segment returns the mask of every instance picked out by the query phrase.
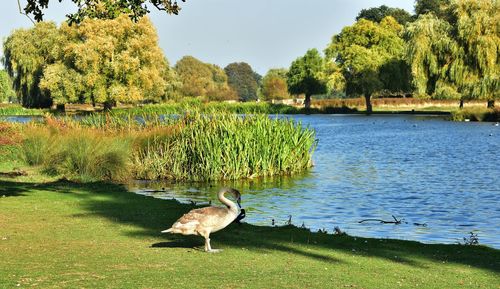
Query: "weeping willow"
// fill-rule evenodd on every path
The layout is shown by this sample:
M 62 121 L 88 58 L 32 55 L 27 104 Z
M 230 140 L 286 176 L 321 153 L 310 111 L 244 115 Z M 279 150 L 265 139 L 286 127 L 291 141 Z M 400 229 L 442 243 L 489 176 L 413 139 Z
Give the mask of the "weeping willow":
M 42 22 L 36 24 L 34 28 L 30 29 L 19 29 L 14 31 L 4 42 L 4 64 L 8 73 L 11 77 L 13 81 L 13 86 L 24 107 L 48 107 L 52 103 L 50 97 L 39 88 L 39 84 L 43 74 L 43 70 L 46 65 L 53 63 L 57 49 L 58 35 L 57 28 L 54 23 Z
M 441 19 L 431 13 L 419 16 L 418 20 L 408 25 L 405 32 L 405 37 L 408 43 L 406 56 L 410 65 L 416 94 L 429 95 L 435 98 L 448 98 L 466 100 L 475 99 L 493 101 L 499 98 L 499 77 L 500 71 L 499 56 L 500 46 L 499 29 L 500 17 L 499 0 L 456 0 L 451 2 L 449 9 L 451 15 L 450 20 Z

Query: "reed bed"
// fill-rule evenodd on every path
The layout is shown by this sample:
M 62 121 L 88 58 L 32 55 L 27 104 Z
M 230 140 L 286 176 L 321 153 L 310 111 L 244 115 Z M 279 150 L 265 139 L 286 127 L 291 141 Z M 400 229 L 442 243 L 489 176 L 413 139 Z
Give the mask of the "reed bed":
M 181 121 L 183 128 L 172 134 L 164 134 L 160 132 L 148 135 L 142 142 L 134 156 L 134 167 L 137 168 L 136 177 L 147 179 L 167 178 L 171 179 L 197 181 L 248 178 L 286 174 L 292 174 L 306 169 L 312 165 L 311 157 L 316 145 L 315 135 L 314 131 L 290 120 L 274 120 L 264 115 L 240 116 L 232 114 L 224 114 L 215 116 L 197 114 L 184 117 Z
M 204 113 L 210 113 L 214 111 L 221 112 L 243 114 L 293 114 L 302 113 L 302 109 L 291 106 L 282 104 L 273 104 L 265 102 L 243 102 L 245 103 L 212 102 L 204 103 L 197 99 L 188 99 L 178 103 L 150 104 L 132 108 L 115 109 L 111 112 L 114 116 L 129 115 L 166 115 L 183 114 L 188 111 L 198 111 Z
M 198 181 L 249 178 L 297 173 L 310 167 L 312 155 L 316 146 L 315 134 L 313 130 L 298 123 L 284 119 L 272 119 L 265 115 L 239 115 L 219 112 L 203 113 L 196 111 L 179 116 L 161 117 L 154 114 L 141 116 L 131 115 L 93 114 L 79 119 L 46 117 L 45 122 L 28 124 L 21 129 L 20 157 L 29 165 L 41 167 L 45 173 L 82 181 L 93 180 L 122 180 L 127 178 L 150 179 L 166 179 L 186 181 Z

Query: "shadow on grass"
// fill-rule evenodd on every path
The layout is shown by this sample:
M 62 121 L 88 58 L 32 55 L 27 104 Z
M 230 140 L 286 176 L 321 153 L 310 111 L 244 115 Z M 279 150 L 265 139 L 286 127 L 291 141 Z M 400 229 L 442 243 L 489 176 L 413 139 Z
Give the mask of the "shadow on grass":
M 418 267 L 424 267 L 422 260 L 437 262 L 449 262 L 467 265 L 500 273 L 500 251 L 492 248 L 480 246 L 425 244 L 409 241 L 362 238 L 357 238 L 345 235 L 337 236 L 313 232 L 292 226 L 275 227 L 256 226 L 244 223 L 240 225 L 234 223 L 224 230 L 213 235 L 212 240 L 214 247 L 226 246 L 257 251 L 275 250 L 327 262 L 342 262 L 331 256 L 329 250 L 368 257 L 375 257 Z M 78 184 L 64 181 L 42 184 L 23 183 L 0 180 L 0 195 L 23 195 L 27 196 L 36 191 L 45 191 L 69 194 L 75 197 L 84 213 L 74 215 L 75 218 L 85 218 L 91 216 L 104 217 L 118 224 L 129 224 L 140 229 L 123 233 L 133 238 L 152 237 L 161 237 L 160 231 L 169 227 L 183 214 L 195 207 L 191 205 L 181 204 L 174 200 L 161 200 L 128 192 L 124 186 L 106 183 L 98 183 Z M 203 238 L 196 236 L 164 235 L 165 241 L 151 244 L 151 248 L 186 248 L 203 247 L 204 242 Z M 316 248 L 321 249 L 312 251 L 308 248 Z

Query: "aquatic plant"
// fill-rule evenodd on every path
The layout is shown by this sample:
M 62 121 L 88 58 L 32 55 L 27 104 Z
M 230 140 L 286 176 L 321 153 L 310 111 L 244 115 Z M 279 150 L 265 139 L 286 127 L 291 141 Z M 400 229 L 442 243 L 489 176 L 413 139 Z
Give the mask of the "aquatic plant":
M 48 173 L 83 180 L 119 180 L 129 177 L 144 179 L 165 179 L 197 181 L 248 178 L 286 174 L 293 174 L 304 170 L 312 165 L 312 154 L 316 146 L 315 131 L 289 119 L 270 118 L 266 115 L 258 114 L 246 116 L 215 111 L 207 113 L 194 112 L 171 116 L 145 115 L 140 117 L 132 115 L 92 114 L 76 120 L 68 117 L 58 119 L 47 116 L 44 123 L 30 123 L 22 130 L 21 154 L 26 163 L 33 166 L 40 166 Z

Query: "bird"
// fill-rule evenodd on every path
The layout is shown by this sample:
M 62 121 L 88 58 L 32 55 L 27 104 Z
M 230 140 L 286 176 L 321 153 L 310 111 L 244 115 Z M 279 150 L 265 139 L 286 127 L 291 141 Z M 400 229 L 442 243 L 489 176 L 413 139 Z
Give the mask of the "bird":
M 239 216 L 239 207 L 241 210 L 241 195 L 238 190 L 231 188 L 222 188 L 218 193 L 218 200 L 227 207 L 218 207 L 212 206 L 194 209 L 185 214 L 176 221 L 169 229 L 161 231 L 161 233 L 173 233 L 185 235 L 198 235 L 205 238 L 205 251 L 207 252 L 214 253 L 222 250 L 212 249 L 210 243 L 210 234 L 218 231 L 224 228 L 233 222 Z M 236 199 L 237 205 L 233 202 L 225 197 L 225 193 L 231 193 L 234 197 Z

